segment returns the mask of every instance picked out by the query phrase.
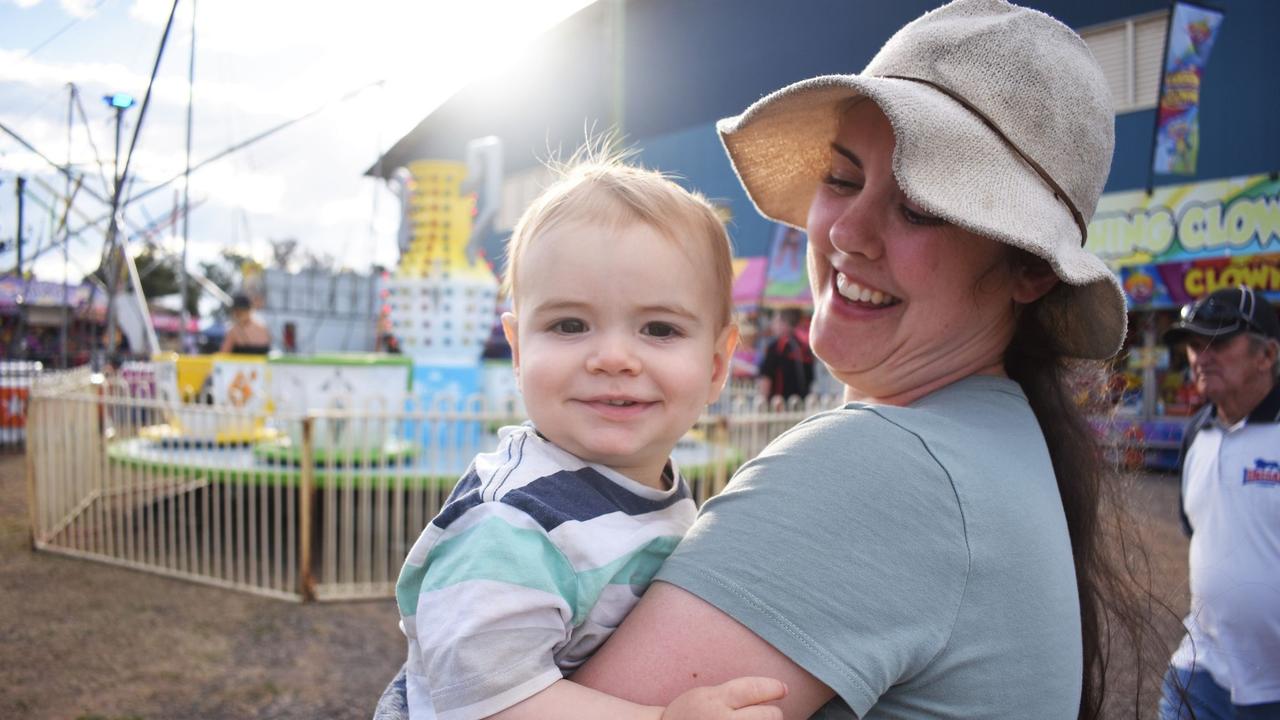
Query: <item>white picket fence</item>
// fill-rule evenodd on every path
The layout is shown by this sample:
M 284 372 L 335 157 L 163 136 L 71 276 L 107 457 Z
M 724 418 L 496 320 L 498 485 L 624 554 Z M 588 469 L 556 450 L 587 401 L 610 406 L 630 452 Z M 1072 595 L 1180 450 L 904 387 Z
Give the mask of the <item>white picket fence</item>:
M 145 384 L 79 370 L 42 374 L 32 381 L 26 426 L 28 492 L 34 548 L 287 600 L 330 600 L 390 597 L 405 554 L 425 524 L 434 516 L 472 457 L 495 447 L 497 427 L 523 421 L 515 401 L 496 403 L 478 396 L 461 403 L 410 406 L 395 412 L 330 411 L 261 417 L 224 407 L 197 404 L 174 407 L 153 396 Z M 736 467 L 759 452 L 770 440 L 811 413 L 837 405 L 839 399 L 814 397 L 787 406 L 767 405 L 748 386 L 734 386 L 714 404 L 676 449 L 675 456 L 700 503 L 721 490 Z M 179 411 L 188 427 L 250 429 L 257 439 L 251 443 L 218 443 L 174 434 L 170 422 Z

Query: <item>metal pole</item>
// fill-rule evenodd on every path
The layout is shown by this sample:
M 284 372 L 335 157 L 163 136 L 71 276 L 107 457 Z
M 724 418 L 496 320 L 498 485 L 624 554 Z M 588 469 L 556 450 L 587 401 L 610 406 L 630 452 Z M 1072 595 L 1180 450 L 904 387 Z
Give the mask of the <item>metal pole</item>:
M 188 80 L 188 102 L 186 120 L 186 152 L 184 173 L 182 231 L 183 240 L 180 265 L 180 347 L 183 353 L 190 351 L 190 336 L 188 328 L 190 316 L 187 306 L 189 283 L 187 268 L 189 237 L 189 217 L 190 213 L 189 192 L 189 183 L 191 163 L 194 73 L 196 45 L 196 0 L 192 0 L 192 16 Z
M 69 337 L 68 326 L 74 316 L 70 307 L 69 290 L 69 226 L 64 217 L 63 228 L 64 235 L 63 242 L 63 314 L 60 332 L 60 360 L 62 369 L 68 368 L 68 343 Z M 76 88 L 75 84 L 68 83 L 69 94 L 67 122 L 67 167 L 71 167 L 72 145 L 72 135 L 74 120 L 74 109 L 76 94 Z M 70 176 L 66 175 L 66 194 L 69 211 L 72 200 L 71 181 Z
M 23 247 L 24 241 L 23 237 L 24 225 L 24 198 L 26 181 L 26 177 L 18 176 L 16 183 L 17 217 L 16 242 L 16 251 L 17 255 L 15 271 L 15 275 L 20 278 L 22 277 L 23 256 Z
M 115 130 L 115 141 L 113 165 L 113 192 L 115 192 L 121 181 L 120 169 L 119 165 L 122 123 L 122 119 L 125 108 L 121 107 L 116 107 Z
M 16 185 L 17 215 L 17 224 L 16 237 L 17 263 L 15 269 L 15 277 L 21 281 L 23 260 L 22 254 L 23 240 L 24 210 L 25 189 L 26 179 L 18 175 Z M 27 312 L 24 306 L 20 304 L 19 308 L 17 328 L 12 336 L 8 350 L 9 357 L 18 358 L 18 348 L 22 348 L 21 356 L 26 359 L 28 350 L 24 345 Z
M 121 181 L 119 163 L 122 119 L 124 108 L 116 107 L 115 144 L 113 167 L 113 194 L 104 255 L 101 265 L 104 272 L 107 289 L 106 319 L 107 323 L 105 348 L 109 362 L 116 349 L 116 334 L 115 299 L 118 289 L 119 272 L 113 263 L 116 247 L 115 239 L 118 233 L 117 210 L 119 203 Z
M 313 442 L 314 418 L 309 415 L 302 419 L 302 442 L 300 464 L 299 501 L 299 519 L 298 556 L 299 567 L 297 591 L 304 601 L 315 600 L 315 582 L 312 572 L 312 519 L 314 496 L 314 446 Z

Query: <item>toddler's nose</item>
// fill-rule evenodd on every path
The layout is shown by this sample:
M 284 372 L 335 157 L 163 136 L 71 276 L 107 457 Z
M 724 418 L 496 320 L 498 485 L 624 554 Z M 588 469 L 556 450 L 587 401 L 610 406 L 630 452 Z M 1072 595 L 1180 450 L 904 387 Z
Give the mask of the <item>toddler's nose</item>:
M 633 351 L 631 342 L 627 339 L 615 337 L 602 337 L 587 359 L 587 371 L 594 373 L 617 374 L 637 374 L 640 370 L 639 356 Z

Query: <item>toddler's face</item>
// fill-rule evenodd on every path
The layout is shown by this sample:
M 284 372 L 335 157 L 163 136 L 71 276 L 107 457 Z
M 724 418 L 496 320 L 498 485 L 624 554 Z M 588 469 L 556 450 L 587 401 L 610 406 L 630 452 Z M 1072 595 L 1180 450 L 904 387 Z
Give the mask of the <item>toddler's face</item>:
M 529 416 L 543 436 L 585 460 L 603 464 L 647 485 L 656 486 L 671 449 L 722 389 L 737 330 L 718 327 L 721 308 L 706 247 L 685 248 L 641 222 L 616 229 L 601 223 L 577 222 L 554 227 L 534 239 L 524 251 L 518 271 L 515 313 L 503 317 L 519 383 Z

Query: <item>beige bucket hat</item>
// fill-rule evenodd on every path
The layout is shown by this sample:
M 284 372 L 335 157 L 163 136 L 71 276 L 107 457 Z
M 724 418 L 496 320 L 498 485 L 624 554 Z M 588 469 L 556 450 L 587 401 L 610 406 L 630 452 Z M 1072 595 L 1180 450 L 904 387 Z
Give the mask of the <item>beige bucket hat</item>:
M 742 184 L 763 216 L 803 229 L 814 193 L 828 166 L 831 142 L 836 138 L 840 110 L 853 98 L 868 97 L 883 110 L 895 132 L 894 175 L 906 195 L 925 210 L 970 231 L 1031 252 L 1049 262 L 1062 282 L 1039 306 L 1048 327 L 1056 332 L 1066 354 L 1086 358 L 1107 358 L 1119 351 L 1126 333 L 1126 303 L 1119 283 L 1100 258 L 1084 250 L 1087 227 L 1108 175 L 1114 146 L 1114 117 L 1107 80 L 1083 40 L 1069 28 L 1048 15 L 999 0 L 957 0 L 917 18 L 893 35 L 860 74 L 819 76 L 793 84 L 758 100 L 739 116 L 721 120 L 716 127 Z

